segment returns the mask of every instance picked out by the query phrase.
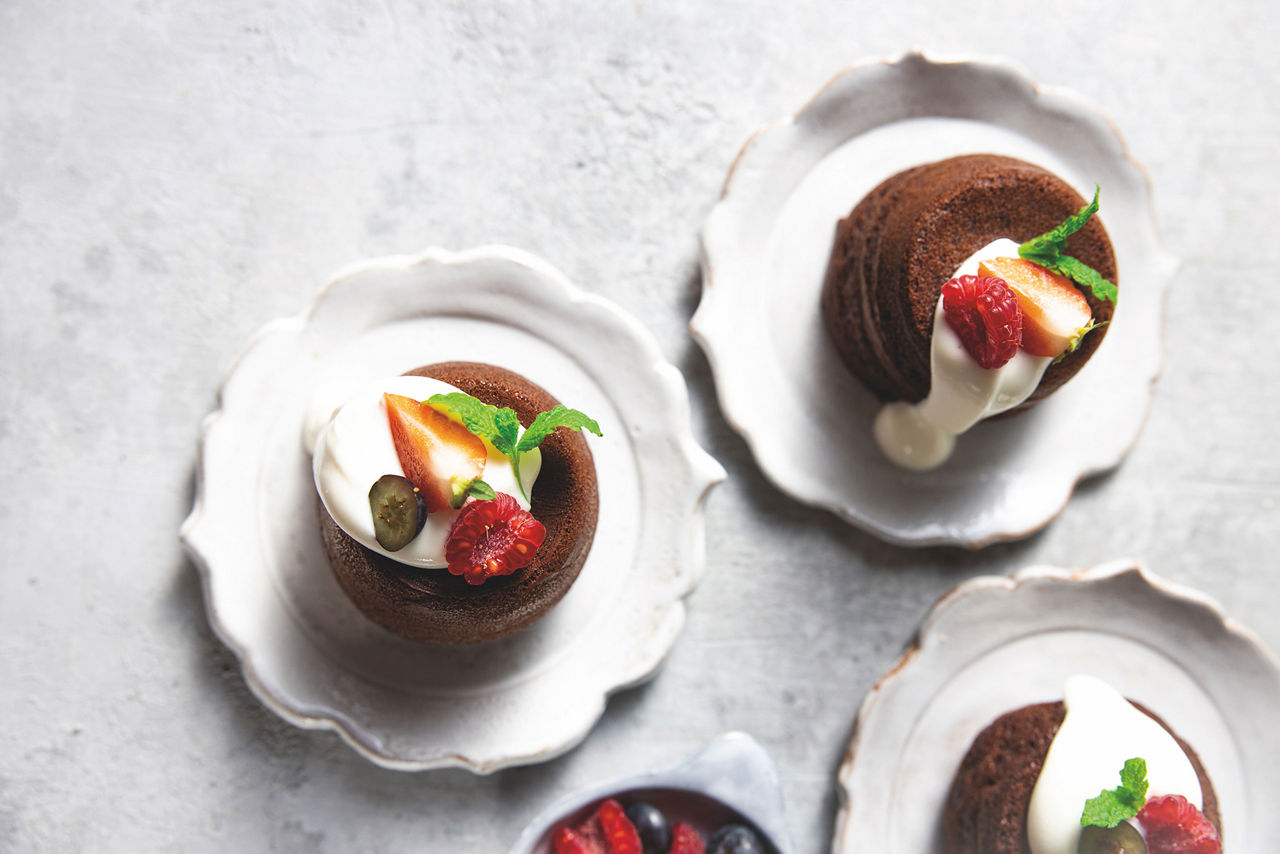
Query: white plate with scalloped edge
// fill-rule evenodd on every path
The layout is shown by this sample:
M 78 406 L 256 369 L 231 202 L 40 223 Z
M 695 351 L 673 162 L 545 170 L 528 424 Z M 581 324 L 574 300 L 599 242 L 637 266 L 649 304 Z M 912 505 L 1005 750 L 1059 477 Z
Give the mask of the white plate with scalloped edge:
M 1009 577 L 980 577 L 964 582 L 935 604 L 910 647 L 862 701 L 838 779 L 841 804 L 832 845 L 834 854 L 943 854 L 939 821 L 952 776 L 976 735 L 1000 714 L 1029 704 L 1061 699 L 1064 679 L 1079 672 L 1095 675 L 1161 716 L 1199 755 L 1217 794 L 1222 817 L 1224 852 L 1280 851 L 1280 814 L 1272 807 L 1280 785 L 1280 740 L 1275 727 L 1275 710 L 1280 707 L 1280 663 L 1253 633 L 1231 620 L 1206 595 L 1155 576 L 1132 561 L 1120 561 L 1079 572 L 1034 566 Z
M 603 711 L 606 695 L 650 677 L 675 642 L 684 620 L 684 602 L 704 568 L 702 500 L 725 471 L 692 438 L 686 386 L 680 373 L 663 359 L 648 330 L 612 303 L 581 291 L 551 266 L 524 251 L 487 246 L 459 254 L 438 250 L 365 262 L 340 272 L 303 316 L 277 322 L 263 330 L 235 365 L 220 391 L 220 407 L 204 423 L 196 503 L 180 535 L 202 573 L 209 622 L 240 660 L 249 685 L 266 705 L 296 726 L 334 729 L 361 754 L 382 766 L 411 770 L 455 765 L 479 773 L 552 758 L 582 740 Z M 313 395 L 339 401 L 370 380 L 447 359 L 485 361 L 513 368 L 598 420 L 605 438 L 589 437 L 599 482 L 600 506 L 596 536 L 587 562 L 567 596 L 533 627 L 500 641 L 461 647 L 414 643 L 392 635 L 360 615 L 335 582 L 320 543 L 309 454 L 302 441 L 306 405 Z
M 937 59 L 914 52 L 898 59 L 858 64 L 835 77 L 797 115 L 765 125 L 743 146 L 702 232 L 703 297 L 689 327 L 709 358 L 724 416 L 746 439 L 761 469 L 779 488 L 801 501 L 830 509 L 847 521 L 890 542 L 912 546 L 947 544 L 971 547 L 1027 536 L 1058 515 L 1081 478 L 1116 467 L 1135 441 L 1143 425 L 1161 360 L 1163 299 L 1177 265 L 1157 238 L 1146 177 L 1108 120 L 1068 92 L 1039 86 L 1009 62 L 990 59 Z M 823 327 L 818 300 L 837 220 L 880 181 L 907 167 L 975 151 L 1004 154 L 1041 164 L 1090 197 L 1095 183 L 1102 185 L 1102 218 L 1114 243 L 1119 269 L 1120 298 L 1105 343 L 1072 381 L 1037 407 L 1014 418 L 980 424 L 959 439 L 953 459 L 932 472 L 907 472 L 884 460 L 872 437 L 871 423 L 879 404 L 843 366 Z

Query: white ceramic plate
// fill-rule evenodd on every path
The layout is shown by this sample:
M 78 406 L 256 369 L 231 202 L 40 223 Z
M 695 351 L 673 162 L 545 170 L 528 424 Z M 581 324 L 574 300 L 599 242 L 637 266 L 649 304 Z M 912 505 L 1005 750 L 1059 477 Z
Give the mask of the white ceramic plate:
M 675 769 L 630 776 L 600 783 L 570 794 L 545 809 L 527 827 L 508 854 L 550 854 L 552 832 L 562 826 L 576 824 L 587 817 L 604 798 L 615 797 L 623 801 L 643 800 L 661 809 L 671 822 L 686 821 L 705 838 L 726 823 L 745 820 L 757 828 L 778 854 L 791 854 L 792 850 L 787 834 L 780 783 L 775 765 L 761 746 L 744 733 L 728 733 L 717 738 L 695 757 Z
M 855 66 L 836 77 L 796 115 L 767 125 L 747 142 L 726 179 L 723 198 L 712 211 L 702 233 L 703 296 L 690 328 L 710 360 L 723 413 L 748 442 L 762 470 L 781 489 L 799 500 L 832 510 L 850 522 L 886 540 L 904 545 L 958 544 L 973 547 L 1030 534 L 1058 515 L 1080 478 L 1117 466 L 1140 432 L 1161 358 L 1163 297 L 1177 264 L 1157 240 L 1146 178 L 1109 122 L 1071 94 L 1038 86 L 1009 63 L 990 60 L 937 60 L 917 54 Z M 1008 420 L 981 424 L 959 439 L 953 459 L 932 473 L 905 472 L 883 459 L 872 437 L 871 423 L 879 404 L 843 366 L 823 326 L 818 300 L 837 221 L 880 181 L 907 167 L 975 151 L 1004 154 L 1041 164 L 1090 197 L 1095 183 L 1102 185 L 1102 216 L 1116 249 L 1121 297 L 1104 345 L 1070 383 L 1034 410 Z
M 686 384 L 644 328 L 615 305 L 577 289 L 547 263 L 514 248 L 488 247 L 457 254 L 438 250 L 362 263 L 337 274 L 304 316 L 271 324 L 251 344 L 223 384 L 219 408 L 205 422 L 195 506 L 181 536 L 202 573 L 210 623 L 241 661 L 248 684 L 266 705 L 300 727 L 334 729 L 362 754 L 381 765 L 407 770 L 456 765 L 480 773 L 551 758 L 582 740 L 602 712 L 607 694 L 651 676 L 684 624 L 683 599 L 696 585 L 704 565 L 702 498 L 725 472 L 692 440 Z M 600 488 L 599 524 L 590 556 L 570 593 L 534 627 L 502 641 L 463 647 L 413 643 L 394 636 L 364 618 L 339 590 L 320 544 L 309 455 L 302 442 L 304 411 L 313 392 L 340 400 L 367 381 L 450 358 L 485 361 L 516 369 L 565 402 L 595 416 L 605 438 L 589 437 Z
M 1128 560 L 1076 573 L 1035 566 L 1011 577 L 979 577 L 960 585 L 932 608 L 912 646 L 863 700 L 838 778 L 841 803 L 833 845 L 834 854 L 940 854 L 940 818 L 952 776 L 976 735 L 1000 714 L 1033 703 L 1061 699 L 1064 679 L 1076 673 L 1094 674 L 1163 717 L 1199 754 L 1217 793 L 1223 821 L 1225 852 L 1280 851 L 1280 814 L 1273 807 L 1280 785 L 1275 710 L 1280 707 L 1280 664 L 1252 633 L 1227 618 L 1216 603 L 1196 591 L 1166 582 Z

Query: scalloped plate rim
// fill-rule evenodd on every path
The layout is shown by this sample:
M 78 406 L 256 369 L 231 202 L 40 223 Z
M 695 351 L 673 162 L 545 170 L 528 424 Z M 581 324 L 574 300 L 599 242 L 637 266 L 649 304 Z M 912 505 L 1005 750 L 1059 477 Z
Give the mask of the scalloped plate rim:
M 642 651 L 667 628 L 671 638 L 639 658 L 632 669 L 601 681 L 600 687 L 590 689 L 585 726 L 566 740 L 511 755 L 492 758 L 474 757 L 463 751 L 442 752 L 431 757 L 404 758 L 382 750 L 359 723 L 339 709 L 306 710 L 287 701 L 259 670 L 260 652 L 248 645 L 227 625 L 213 592 L 215 572 L 201 546 L 201 537 L 211 524 L 206 496 L 206 449 L 208 437 L 225 415 L 227 390 L 253 352 L 276 335 L 301 332 L 335 288 L 355 276 L 382 271 L 406 271 L 433 263 L 452 266 L 495 260 L 532 270 L 543 285 L 555 288 L 556 297 L 577 306 L 602 313 L 612 321 L 623 325 L 648 357 L 649 375 L 672 405 L 664 421 L 674 430 L 692 495 L 692 508 L 681 536 L 693 543 L 703 541 L 705 499 L 712 488 L 726 478 L 725 469 L 698 444 L 692 432 L 687 385 L 679 369 L 666 360 L 654 338 L 639 320 L 611 301 L 577 287 L 553 265 L 528 251 L 500 244 L 484 244 L 457 252 L 434 246 L 415 254 L 399 254 L 370 258 L 343 266 L 315 293 L 302 313 L 263 324 L 240 352 L 218 385 L 215 408 L 202 419 L 197 454 L 195 495 L 191 510 L 180 526 L 179 539 L 199 573 L 206 617 L 214 634 L 237 658 L 247 685 L 258 700 L 289 723 L 304 729 L 333 731 L 356 752 L 377 765 L 396 770 L 419 771 L 453 766 L 484 775 L 504 768 L 549 760 L 579 745 L 603 714 L 609 696 L 644 682 L 656 674 L 682 630 L 687 614 L 686 601 L 706 572 L 706 548 L 690 550 L 684 570 L 685 583 L 676 589 L 665 619 L 655 622 L 654 636 L 644 638 L 636 647 Z
M 866 732 L 888 695 L 905 680 L 910 680 L 917 659 L 931 649 L 951 609 L 963 600 L 993 593 L 1015 596 L 1022 587 L 1035 583 L 1078 584 L 1105 583 L 1133 573 L 1140 579 L 1146 594 L 1211 615 L 1219 633 L 1246 645 L 1267 668 L 1275 686 L 1280 686 L 1280 660 L 1252 630 L 1231 618 L 1216 600 L 1199 590 L 1156 575 L 1137 558 L 1119 558 L 1086 568 L 1073 570 L 1043 564 L 1027 566 L 1008 576 L 994 575 L 975 576 L 955 585 L 932 605 L 905 650 L 876 681 L 858 706 L 849 738 L 836 774 L 838 807 L 832 841 L 832 854 L 860 850 L 849 838 L 858 831 L 852 824 L 852 783 L 864 745 Z
M 1116 123 L 1072 89 L 1037 83 L 1022 65 L 1005 57 L 965 53 L 957 54 L 928 52 L 917 49 L 890 56 L 871 57 L 856 61 L 833 75 L 794 114 L 765 122 L 752 131 L 735 156 L 723 182 L 721 194 L 698 235 L 703 296 L 689 323 L 690 333 L 704 353 L 715 378 L 723 371 L 716 336 L 705 329 L 716 301 L 708 295 L 715 285 L 715 256 L 733 249 L 719 246 L 713 227 L 737 202 L 731 191 L 740 167 L 755 154 L 764 137 L 777 130 L 801 124 L 804 117 L 818 108 L 842 80 L 862 72 L 919 61 L 932 66 L 976 66 L 1028 85 L 1034 98 L 1027 103 L 1040 102 L 1069 107 L 1074 117 L 1104 124 L 1121 150 L 1122 159 L 1143 179 L 1148 225 L 1158 268 L 1154 273 L 1160 316 L 1155 360 L 1147 381 L 1143 409 L 1127 442 L 1115 452 L 1082 462 L 1074 473 L 1054 482 L 1055 501 L 1051 510 L 1028 527 L 987 526 L 991 529 L 967 535 L 938 531 L 939 524 L 921 522 L 903 530 L 890 530 L 852 505 L 825 500 L 797 487 L 784 473 L 788 461 L 773 453 L 751 427 L 751 420 L 730 396 L 725 381 L 715 382 L 715 395 L 725 420 L 744 440 L 761 470 L 778 489 L 803 504 L 828 510 L 849 524 L 894 545 L 915 548 L 949 545 L 975 550 L 999 542 L 1022 539 L 1044 528 L 1062 513 L 1081 481 L 1115 469 L 1132 450 L 1149 416 L 1156 383 L 1163 369 L 1164 314 L 1174 275 L 1181 266 L 1181 260 L 1168 249 L 1161 238 L 1152 203 L 1152 184 L 1148 170 L 1134 158 Z

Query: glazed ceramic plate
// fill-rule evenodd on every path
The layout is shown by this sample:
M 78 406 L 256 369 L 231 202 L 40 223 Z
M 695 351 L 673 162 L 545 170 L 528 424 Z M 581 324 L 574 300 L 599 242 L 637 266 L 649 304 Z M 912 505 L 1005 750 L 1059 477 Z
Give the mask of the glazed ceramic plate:
M 1280 707 L 1280 664 L 1252 633 L 1227 618 L 1216 604 L 1202 594 L 1151 575 L 1130 561 L 1078 572 L 1032 567 L 1011 577 L 981 577 L 962 584 L 934 605 L 911 647 L 863 701 L 838 778 L 841 801 L 833 847 L 835 854 L 875 851 L 885 854 L 941 854 L 940 817 L 951 778 L 975 736 L 1000 714 L 1029 704 L 1061 699 L 1064 679 L 1079 672 L 1096 675 L 1163 717 L 1199 754 L 1217 793 L 1222 813 L 1225 851 L 1280 851 L 1280 815 L 1273 807 L 1280 783 L 1274 711 Z
M 261 333 L 240 359 L 221 389 L 220 408 L 205 421 L 196 504 L 181 533 L 203 576 L 209 622 L 240 658 L 248 683 L 265 704 L 299 727 L 334 729 L 363 755 L 384 766 L 406 769 L 459 766 L 481 773 L 556 756 L 582 739 L 602 712 L 607 694 L 650 677 L 674 642 L 684 622 L 683 600 L 703 572 L 702 498 L 724 472 L 692 439 L 686 385 L 642 325 L 615 306 L 578 289 L 543 261 L 517 250 L 491 246 L 458 254 L 437 250 L 363 263 L 338 274 L 303 317 L 276 322 Z M 365 619 L 348 601 L 332 576 L 319 537 L 309 451 L 301 440 L 309 400 L 331 406 L 367 382 L 426 364 L 451 359 L 484 361 L 516 369 L 560 399 L 595 416 L 605 438 L 589 437 L 600 488 L 599 522 L 592 551 L 574 587 L 549 615 L 524 632 L 497 642 L 460 647 L 405 642 Z
M 765 126 L 742 148 L 702 234 L 703 296 L 690 328 L 710 359 L 724 416 L 746 438 L 762 470 L 779 488 L 801 501 L 824 507 L 881 538 L 903 545 L 957 544 L 973 547 L 1032 534 L 1059 513 L 1080 478 L 1117 466 L 1140 432 L 1160 365 L 1163 297 L 1177 264 L 1157 240 L 1146 178 L 1103 116 L 1065 92 L 1039 87 L 1008 63 L 988 60 L 942 61 L 912 53 L 900 59 L 857 65 L 838 76 L 796 115 Z M 1043 165 L 1090 197 L 1095 183 L 1102 185 L 1102 215 L 1117 252 L 1121 297 L 1104 345 L 1069 384 L 1034 410 L 1011 419 L 981 424 L 959 439 L 953 459 L 930 473 L 905 472 L 883 459 L 870 427 L 879 404 L 844 367 L 827 336 L 818 303 L 837 221 L 881 181 L 907 167 L 975 151 L 1005 154 Z
M 635 775 L 600 783 L 564 797 L 546 809 L 529 824 L 508 854 L 550 854 L 552 833 L 560 827 L 575 825 L 589 816 L 603 799 L 613 796 L 623 802 L 643 800 L 659 808 L 671 822 L 689 822 L 705 839 L 719 827 L 734 821 L 752 825 L 774 849 L 770 854 L 793 854 L 787 834 L 780 783 L 775 765 L 760 745 L 744 733 L 730 733 L 717 738 L 705 750 L 686 763 L 672 770 Z

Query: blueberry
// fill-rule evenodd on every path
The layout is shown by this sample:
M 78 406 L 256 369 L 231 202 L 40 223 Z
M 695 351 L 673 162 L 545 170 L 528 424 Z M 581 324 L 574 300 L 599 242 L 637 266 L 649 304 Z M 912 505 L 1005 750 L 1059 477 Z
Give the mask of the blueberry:
M 385 550 L 394 551 L 401 549 L 414 539 L 424 526 L 427 516 L 426 502 L 419 489 L 405 477 L 392 474 L 381 476 L 373 485 L 368 494 L 376 540 Z
M 663 813 L 653 806 L 644 802 L 633 802 L 625 808 L 626 815 L 635 827 L 640 838 L 644 854 L 667 854 L 672 844 L 672 830 L 669 822 Z
M 730 824 L 719 829 L 712 836 L 706 849 L 706 854 L 767 854 L 767 848 L 756 832 L 745 826 L 737 824 Z
M 1131 824 L 1123 822 L 1110 830 L 1095 826 L 1087 826 L 1083 828 L 1077 850 L 1079 854 L 1147 854 L 1147 848 L 1140 832 Z

